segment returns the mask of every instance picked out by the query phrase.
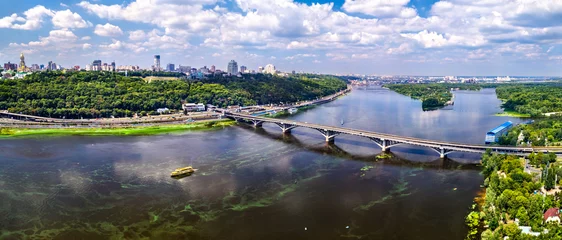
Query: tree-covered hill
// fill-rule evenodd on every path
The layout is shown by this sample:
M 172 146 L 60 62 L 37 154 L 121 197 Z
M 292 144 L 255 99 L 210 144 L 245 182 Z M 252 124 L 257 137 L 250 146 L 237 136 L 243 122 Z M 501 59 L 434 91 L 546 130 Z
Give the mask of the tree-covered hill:
M 245 75 L 241 78 L 233 77 L 214 77 L 202 80 L 153 81 L 149 83 L 138 77 L 127 77 L 109 72 L 69 72 L 49 71 L 35 73 L 22 79 L 0 81 L 0 110 L 5 109 L 13 112 L 51 117 L 81 118 L 116 117 L 131 116 L 135 113 L 143 114 L 154 111 L 158 108 L 181 109 L 182 101 L 211 104 L 223 107 L 229 105 L 243 105 L 264 104 L 295 101 L 312 99 L 334 93 L 346 87 L 345 82 L 334 77 L 315 75 L 296 75 L 287 78 L 261 74 L 251 75 Z

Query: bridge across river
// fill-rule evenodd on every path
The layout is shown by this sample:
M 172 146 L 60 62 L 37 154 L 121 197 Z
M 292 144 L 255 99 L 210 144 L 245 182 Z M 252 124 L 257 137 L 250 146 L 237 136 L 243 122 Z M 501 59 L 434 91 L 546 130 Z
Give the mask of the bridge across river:
M 358 136 L 370 139 L 384 151 L 388 151 L 391 147 L 404 144 L 427 147 L 437 152 L 441 158 L 445 158 L 449 153 L 454 152 L 484 153 L 488 148 L 494 152 L 515 154 L 524 156 L 534 152 L 553 152 L 557 154 L 562 154 L 562 148 L 545 148 L 497 146 L 493 145 L 478 145 L 440 141 L 400 136 L 389 134 L 361 130 L 301 122 L 283 119 L 268 118 L 260 117 L 237 113 L 225 112 L 224 116 L 239 121 L 251 122 L 256 127 L 260 127 L 265 123 L 273 123 L 280 127 L 283 133 L 289 133 L 293 129 L 299 127 L 307 128 L 316 130 L 322 134 L 327 142 L 333 143 L 337 135 L 344 134 Z

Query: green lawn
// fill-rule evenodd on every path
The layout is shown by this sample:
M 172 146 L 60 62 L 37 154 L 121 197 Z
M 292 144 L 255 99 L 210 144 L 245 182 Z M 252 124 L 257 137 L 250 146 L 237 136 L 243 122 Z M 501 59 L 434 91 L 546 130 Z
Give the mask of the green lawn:
M 22 137 L 29 136 L 38 136 L 42 135 L 55 136 L 70 135 L 93 136 L 116 135 L 131 135 L 135 136 L 142 135 L 151 135 L 177 132 L 193 130 L 206 130 L 225 127 L 235 124 L 235 122 L 230 120 L 224 120 L 220 121 L 215 121 L 199 122 L 188 124 L 175 124 L 154 126 L 140 127 L 105 128 L 46 128 L 42 129 L 12 128 L 0 128 L 0 138 Z
M 527 118 L 531 117 L 530 114 L 527 114 L 519 113 L 515 111 L 503 111 L 505 112 L 495 114 L 495 116 L 501 116 L 512 117 Z

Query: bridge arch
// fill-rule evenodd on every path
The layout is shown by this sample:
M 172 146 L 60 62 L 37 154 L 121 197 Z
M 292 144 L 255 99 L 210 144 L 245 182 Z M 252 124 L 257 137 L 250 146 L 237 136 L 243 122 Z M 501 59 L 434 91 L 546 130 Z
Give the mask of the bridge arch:
M 452 152 L 461 152 L 482 153 L 489 149 L 495 152 L 504 153 L 512 153 L 520 155 L 527 155 L 533 152 L 540 151 L 544 151 L 553 152 L 557 154 L 562 154 L 562 149 L 556 149 L 552 148 L 546 149 L 539 149 L 520 147 L 492 146 L 488 145 L 480 145 L 448 142 L 400 136 L 382 133 L 359 130 L 353 129 L 322 125 L 318 124 L 303 123 L 289 120 L 266 118 L 236 113 L 224 112 L 224 116 L 239 121 L 252 122 L 256 127 L 260 127 L 264 123 L 273 123 L 280 127 L 284 133 L 288 133 L 292 129 L 298 127 L 303 127 L 317 130 L 324 136 L 327 142 L 334 142 L 335 137 L 341 134 L 346 134 L 368 138 L 374 142 L 385 151 L 394 146 L 401 144 L 405 144 L 417 146 L 427 147 L 433 150 L 439 154 L 442 159 Z

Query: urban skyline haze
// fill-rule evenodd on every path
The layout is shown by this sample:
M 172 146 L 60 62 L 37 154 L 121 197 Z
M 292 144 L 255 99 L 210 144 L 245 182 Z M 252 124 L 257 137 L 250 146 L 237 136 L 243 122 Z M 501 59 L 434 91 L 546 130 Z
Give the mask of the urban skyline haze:
M 25 54 L 27 64 L 46 64 L 49 60 L 70 68 L 75 65 L 85 66 L 97 58 L 107 62 L 115 61 L 117 65 L 138 65 L 145 69 L 154 64 L 154 55 L 161 55 L 162 68 L 168 64 L 198 66 L 217 66 L 225 70 L 229 61 L 234 59 L 241 65 L 254 69 L 271 63 L 283 70 L 340 74 L 417 75 L 483 75 L 562 76 L 562 22 L 557 21 L 562 14 L 562 1 L 458 0 L 445 1 L 399 0 L 339 0 L 335 1 L 251 0 L 95 0 L 85 1 L 75 0 L 55 1 L 31 0 L 22 1 L 0 9 L 0 45 L 0 62 L 19 62 L 20 51 Z

